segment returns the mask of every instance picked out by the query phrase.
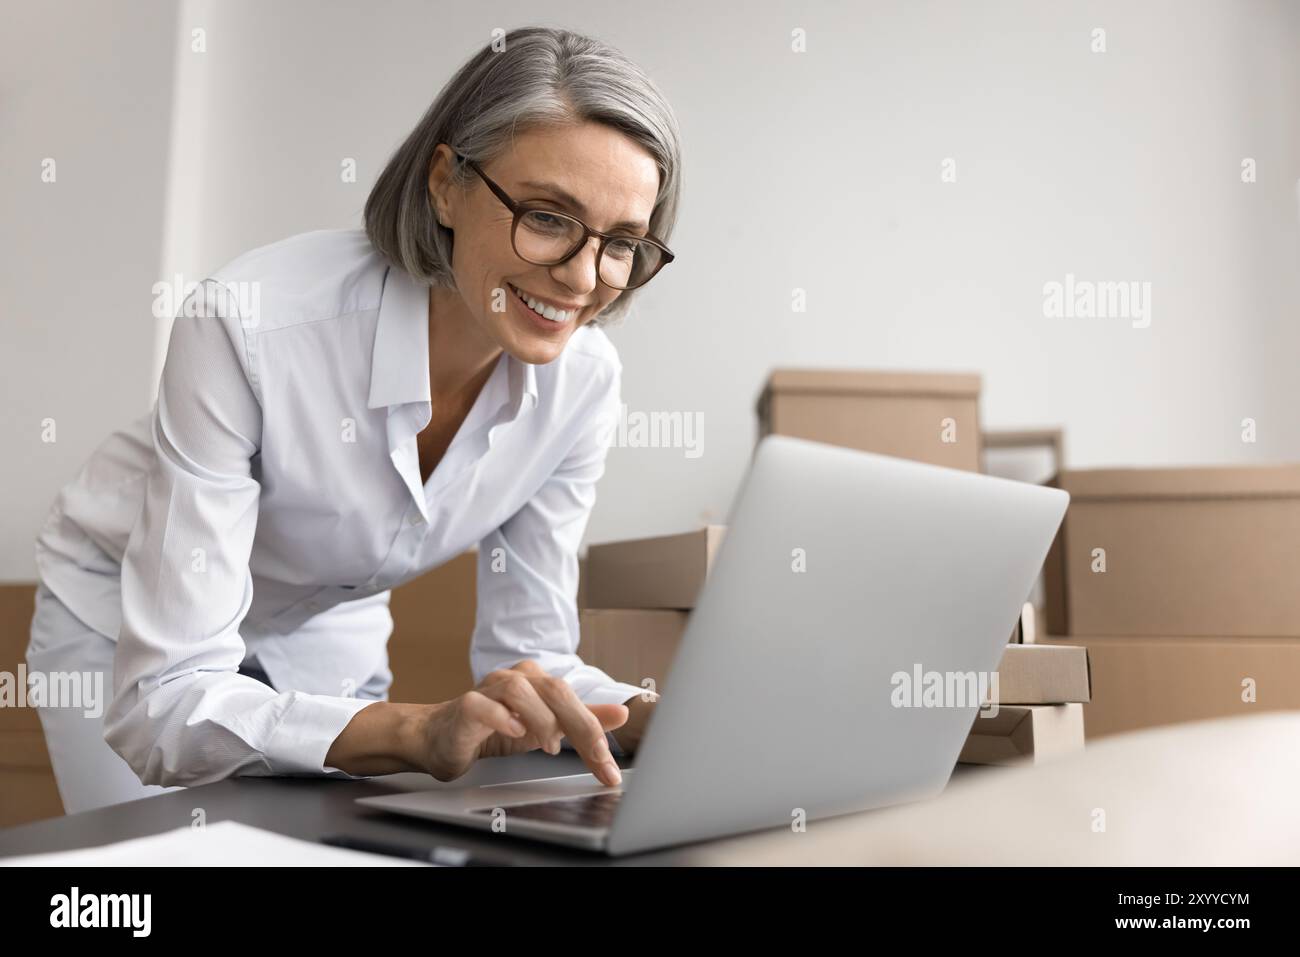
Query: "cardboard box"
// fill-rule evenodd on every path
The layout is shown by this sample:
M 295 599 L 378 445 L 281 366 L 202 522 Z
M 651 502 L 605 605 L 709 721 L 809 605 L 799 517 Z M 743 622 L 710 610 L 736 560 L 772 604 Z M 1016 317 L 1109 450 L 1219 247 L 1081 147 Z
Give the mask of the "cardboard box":
M 1090 470 L 1061 472 L 1054 483 L 1073 496 L 1045 568 L 1047 591 L 1047 629 L 1052 635 L 1206 637 L 1300 635 L 1300 464 L 1242 467 Z
M 28 769 L 0 767 L 0 829 L 64 815 L 64 810 L 53 773 L 49 768 Z
M 678 610 L 650 609 L 584 609 L 580 615 L 581 640 L 578 652 L 584 662 L 599 668 L 616 680 L 662 692 L 668 678 L 673 658 L 685 629 L 689 613 Z
M 1085 741 L 1083 705 L 1078 703 L 1050 705 L 1004 705 L 991 717 L 977 715 L 958 759 L 958 763 L 1003 765 L 1037 764 L 1050 759 L 1083 750 Z
M 589 545 L 586 558 L 587 580 L 583 607 L 604 608 L 693 609 L 725 532 L 725 525 L 707 525 L 693 531 L 672 535 Z
M 1047 644 L 1081 645 L 1087 648 L 1092 680 L 1092 700 L 1084 706 L 1086 732 L 1089 739 L 1142 728 L 1278 710 L 1300 710 L 1300 638 L 1207 638 L 1081 637 L 1040 639 Z
M 0 586 L 0 671 L 12 676 L 11 681 L 16 681 L 20 664 L 24 662 L 35 608 L 35 585 L 30 583 L 7 583 Z M 0 732 L 31 731 L 42 732 L 38 711 L 33 707 L 0 707 Z M 18 688 L 10 684 L 11 693 L 18 694 Z
M 396 702 L 431 703 L 449 700 L 472 689 L 474 683 L 469 661 L 469 650 L 476 617 L 476 592 L 477 554 L 469 551 L 411 581 L 393 589 L 389 604 L 395 624 L 389 642 L 389 666 L 394 675 L 389 699 Z
M 33 707 L 0 707 L 0 829 L 47 818 L 61 816 L 64 812 L 46 747 L 43 730 L 37 709 Z M 0 586 L 0 669 L 17 679 L 20 665 L 24 662 L 34 608 L 35 587 L 34 583 L 7 583 Z
M 591 606 L 586 595 L 589 582 L 589 575 L 587 569 L 587 560 L 585 552 L 579 558 L 579 582 L 576 599 L 576 603 L 578 610 Z
M 1008 644 L 998 668 L 998 698 L 1000 703 L 1011 705 L 1032 705 L 1088 702 L 1091 698 L 1091 681 L 1087 648 L 1078 644 Z
M 9 770 L 42 770 L 53 771 L 46 745 L 43 731 L 28 731 L 8 731 L 0 732 L 0 769 Z
M 980 380 L 977 374 L 815 369 L 811 370 L 780 369 L 773 371 L 758 401 L 759 435 L 781 434 L 954 468 L 978 471 L 982 462 L 978 407 Z

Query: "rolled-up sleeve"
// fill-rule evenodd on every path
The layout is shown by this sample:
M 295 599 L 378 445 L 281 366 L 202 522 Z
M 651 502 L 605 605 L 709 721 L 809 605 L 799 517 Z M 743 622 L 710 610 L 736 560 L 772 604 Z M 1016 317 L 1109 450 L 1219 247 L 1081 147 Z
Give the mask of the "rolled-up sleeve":
M 577 654 L 580 636 L 576 599 L 579 572 L 578 551 L 596 496 L 596 483 L 604 472 L 607 451 L 619 418 L 621 378 L 617 369 L 590 408 L 578 439 L 563 461 L 522 508 L 479 542 L 477 565 L 477 617 L 471 645 L 471 667 L 476 683 L 493 670 L 506 668 L 528 658 L 536 661 L 547 673 L 563 677 L 586 704 L 623 703 L 646 689 L 617 681 L 598 668 L 585 664 Z
M 133 529 L 122 560 L 122 622 L 114 665 L 113 697 L 105 717 L 105 739 L 146 784 L 196 786 L 234 775 L 345 774 L 323 765 L 330 746 L 354 715 L 373 701 L 275 690 L 238 672 L 247 650 L 238 630 L 252 602 L 253 582 L 249 566 L 261 490 L 252 464 L 261 444 L 262 413 L 248 331 L 232 309 L 233 297 L 211 279 L 197 293 L 204 301 L 198 317 L 183 313 L 174 322 L 151 424 L 156 460 L 149 473 L 142 511 Z

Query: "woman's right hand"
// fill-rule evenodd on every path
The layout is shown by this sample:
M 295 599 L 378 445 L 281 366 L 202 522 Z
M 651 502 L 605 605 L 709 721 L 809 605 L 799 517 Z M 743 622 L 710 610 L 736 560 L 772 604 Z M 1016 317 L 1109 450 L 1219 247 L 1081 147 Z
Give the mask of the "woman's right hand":
M 461 777 L 478 758 L 504 756 L 541 748 L 552 754 L 559 754 L 562 738 L 566 737 L 599 781 L 613 787 L 621 782 L 621 775 L 609 749 L 605 733 L 627 722 L 629 711 L 623 704 L 586 705 L 563 678 L 550 676 L 535 661 L 527 660 L 490 674 L 473 690 L 430 709 L 423 728 L 423 750 L 427 772 L 442 782 Z

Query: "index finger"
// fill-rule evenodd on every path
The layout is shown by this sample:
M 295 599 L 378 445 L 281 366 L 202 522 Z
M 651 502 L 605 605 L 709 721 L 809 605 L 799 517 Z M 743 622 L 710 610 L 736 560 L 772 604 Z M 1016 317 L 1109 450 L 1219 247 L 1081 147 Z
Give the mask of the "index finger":
M 533 679 L 534 686 L 543 700 L 552 711 L 565 734 L 591 771 L 605 784 L 612 786 L 620 784 L 622 779 L 620 770 L 614 761 L 601 723 L 565 680 L 549 676 Z

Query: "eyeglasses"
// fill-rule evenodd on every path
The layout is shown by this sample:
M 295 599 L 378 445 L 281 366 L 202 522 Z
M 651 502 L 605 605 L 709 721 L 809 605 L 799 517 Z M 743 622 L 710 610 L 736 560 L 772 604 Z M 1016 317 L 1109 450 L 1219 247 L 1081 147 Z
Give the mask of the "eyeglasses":
M 575 217 L 551 208 L 528 203 L 517 203 L 497 184 L 485 174 L 476 162 L 457 154 L 457 159 L 466 163 L 512 213 L 511 240 L 515 253 L 522 259 L 535 265 L 554 266 L 568 261 L 584 247 L 592 236 L 600 238 L 597 254 L 597 274 L 603 283 L 612 289 L 629 290 L 644 285 L 676 257 L 663 243 L 651 236 L 641 237 L 624 234 L 608 234 L 593 229 Z

